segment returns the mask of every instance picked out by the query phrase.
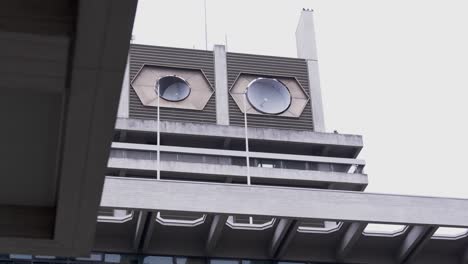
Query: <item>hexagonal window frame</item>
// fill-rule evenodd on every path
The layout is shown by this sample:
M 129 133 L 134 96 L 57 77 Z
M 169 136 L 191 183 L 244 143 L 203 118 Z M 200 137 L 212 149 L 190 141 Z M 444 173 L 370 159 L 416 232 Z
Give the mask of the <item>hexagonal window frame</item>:
M 290 117 L 297 118 L 301 116 L 310 99 L 309 95 L 307 93 L 296 77 L 290 76 L 271 76 L 240 72 L 229 90 L 229 94 L 236 104 L 241 112 L 249 114 L 273 116 Z M 246 93 L 249 83 L 258 78 L 269 78 L 278 80 L 287 87 L 291 96 L 291 102 L 289 107 L 284 112 L 277 114 L 271 114 L 263 113 L 255 109 L 255 108 L 246 97 Z M 244 99 L 245 101 L 246 108 L 244 111 Z
M 144 64 L 134 77 L 130 84 L 132 88 L 136 93 L 142 104 L 149 107 L 158 107 L 158 97 L 159 97 L 160 108 L 172 108 L 194 110 L 203 110 L 215 92 L 213 86 L 206 76 L 202 69 L 192 68 L 172 67 L 149 64 Z M 156 87 L 158 80 L 167 76 L 175 76 L 181 78 L 187 82 L 191 89 L 190 94 L 184 99 L 180 101 L 170 101 L 158 96 Z

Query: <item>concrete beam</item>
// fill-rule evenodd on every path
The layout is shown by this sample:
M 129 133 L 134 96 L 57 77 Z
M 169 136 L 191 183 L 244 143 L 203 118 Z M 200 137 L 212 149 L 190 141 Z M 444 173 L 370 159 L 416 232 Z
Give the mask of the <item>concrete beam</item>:
M 67 248 L 76 248 L 74 255 L 88 254 L 93 246 L 97 215 L 104 178 L 104 173 L 114 129 L 119 98 L 137 2 L 129 0 L 126 1 L 79 1 L 75 43 L 71 58 L 69 80 L 69 99 L 66 105 L 66 120 L 62 133 L 66 135 L 63 141 L 60 169 L 60 188 L 57 194 L 58 197 L 56 223 L 54 238 Z M 65 253 L 60 252 L 54 253 L 43 252 L 52 255 Z
M 220 238 L 228 217 L 227 215 L 215 215 L 213 218 L 210 229 L 208 235 L 205 248 L 206 248 L 206 253 L 209 254 L 215 249 Z
M 128 118 L 129 116 L 129 108 L 130 78 L 130 69 L 129 71 L 130 63 L 130 59 L 128 56 L 125 69 L 120 98 L 117 116 L 119 118 Z
M 269 249 L 269 253 L 271 258 L 282 258 L 284 255 L 289 245 L 293 239 L 296 234 L 299 225 L 299 221 L 295 220 L 288 219 L 282 218 L 284 219 L 280 219 L 278 224 L 273 235 L 271 243 Z
M 167 211 L 198 212 L 213 214 L 273 216 L 280 218 L 305 219 L 316 219 L 336 221 L 387 223 L 413 225 L 436 225 L 452 227 L 467 227 L 468 211 L 468 199 L 441 198 L 379 194 L 343 191 L 293 188 L 206 183 L 166 181 L 157 181 L 153 179 L 106 177 L 101 203 L 101 207 Z
M 143 236 L 142 239 L 141 246 L 140 246 L 142 251 L 146 251 L 148 249 L 151 242 L 152 237 L 155 230 L 156 222 L 156 213 L 154 212 L 149 212 L 147 217 L 146 226 L 145 224 L 146 231 Z
M 142 242 L 142 239 L 144 235 L 144 230 L 148 217 L 148 215 L 149 213 L 145 211 L 139 211 L 138 213 L 138 217 L 135 232 L 133 242 L 133 250 L 138 251 Z
M 249 140 L 261 140 L 277 142 L 292 142 L 304 144 L 310 144 L 355 147 L 359 149 L 363 147 L 363 141 L 361 136 L 355 135 L 328 133 L 324 133 L 308 131 L 288 130 L 269 128 L 262 128 L 248 127 Z M 244 128 L 235 126 L 224 126 L 209 124 L 203 124 L 182 122 L 166 121 L 161 121 L 161 133 L 168 133 L 182 135 L 194 135 L 238 139 L 244 139 Z M 115 129 L 137 132 L 143 132 L 154 133 L 157 129 L 157 124 L 155 120 L 150 120 L 118 118 L 116 122 Z
M 224 45 L 215 45 L 213 50 L 214 54 L 215 80 L 215 86 L 216 90 L 215 94 L 216 102 L 216 109 L 217 125 L 229 125 L 229 117 L 228 92 L 227 69 L 226 51 Z
M 408 232 L 398 252 L 397 259 L 397 263 L 411 263 L 417 254 L 425 244 L 430 239 L 437 229 L 437 227 L 433 226 L 412 226 Z
M 58 188 L 53 190 L 55 198 L 54 207 L 46 208 L 13 209 L 13 214 L 0 216 L 0 247 L 3 252 L 43 255 L 66 256 L 70 257 L 89 254 L 94 242 L 97 215 L 104 178 L 104 173 L 114 129 L 119 97 L 132 27 L 137 3 L 131 0 L 118 1 L 78 1 L 71 5 L 65 1 L 59 4 L 46 4 L 31 8 L 31 3 L 27 1 L 15 1 L 14 5 L 21 10 L 20 20 L 27 20 L 33 17 L 35 22 L 31 24 L 19 24 L 36 27 L 41 32 L 33 30 L 41 38 L 48 39 L 57 32 L 41 21 L 46 19 L 41 12 L 59 11 L 58 6 L 64 7 L 71 12 L 53 18 L 54 23 L 61 24 L 63 18 L 70 23 L 68 32 L 62 32 L 53 42 L 43 41 L 33 44 L 39 48 L 24 52 L 23 58 L 10 58 L 1 61 L 10 67 L 8 76 L 0 75 L 4 83 L 15 82 L 8 89 L 26 89 L 33 86 L 40 89 L 30 94 L 42 98 L 41 93 L 48 94 L 62 93 L 60 113 L 61 119 L 58 157 L 55 166 L 51 170 Z M 9 44 L 15 43 L 16 48 L 27 43 L 19 41 L 20 33 Z M 8 12 L 10 3 L 6 3 L 0 6 L 2 13 Z M 1 19 L 2 29 L 5 29 L 5 19 Z M 10 52 L 16 49 L 6 48 L 2 52 Z M 25 59 L 32 53 L 36 53 L 36 57 Z M 5 230 L 7 225 L 12 224 L 11 230 Z M 47 155 L 46 148 L 41 155 Z M 19 149 L 29 150 L 19 145 Z M 14 18 L 15 13 L 8 13 Z M 12 64 L 13 59 L 18 63 Z M 28 190 L 21 190 L 26 194 Z
M 358 222 L 354 223 L 351 223 L 347 229 L 340 243 L 336 253 L 336 257 L 338 261 L 344 261 L 346 257 L 360 238 L 367 224 L 362 222 Z
M 274 258 L 278 249 L 286 234 L 290 227 L 293 220 L 289 219 L 280 219 L 277 225 L 274 233 L 272 239 L 269 249 L 269 254 L 271 258 Z

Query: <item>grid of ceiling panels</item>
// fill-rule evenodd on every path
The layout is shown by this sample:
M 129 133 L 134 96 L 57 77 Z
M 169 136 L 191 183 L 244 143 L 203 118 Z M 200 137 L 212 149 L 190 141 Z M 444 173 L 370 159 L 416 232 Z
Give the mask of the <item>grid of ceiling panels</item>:
M 269 250 L 276 233 L 282 224 L 279 217 L 272 225 L 266 228 L 231 228 L 228 223 L 221 222 L 222 231 L 214 249 L 209 255 L 221 258 L 238 258 L 255 259 L 268 263 L 274 263 L 273 259 L 279 259 L 297 262 L 314 263 L 337 263 L 341 245 L 357 222 L 345 222 L 329 232 L 321 232 L 319 226 L 315 232 L 300 232 L 293 223 L 278 247 L 278 255 L 271 256 Z M 205 249 L 208 235 L 212 229 L 215 222 L 215 215 L 206 215 L 205 221 L 199 225 L 188 226 L 180 225 L 162 224 L 155 220 L 156 212 L 146 214 L 145 222 L 138 217 L 134 217 L 131 221 L 120 224 L 100 222 L 97 231 L 95 251 L 141 253 L 149 255 L 159 255 L 196 256 L 203 259 L 207 256 Z M 408 242 L 408 238 L 414 236 L 414 226 L 410 226 L 402 232 L 398 232 L 392 235 L 382 233 L 371 235 L 360 230 L 354 234 L 353 242 L 347 244 L 345 253 L 339 263 L 373 263 L 454 264 L 459 264 L 464 252 L 468 252 L 468 239 L 465 235 L 454 239 L 437 239 L 433 236 L 425 236 L 412 245 L 408 253 L 411 257 L 394 262 L 401 250 Z M 144 225 L 142 239 L 138 247 L 132 244 L 138 227 Z M 466 232 L 467 228 L 457 228 Z M 367 223 L 361 223 L 364 228 Z M 392 224 L 387 227 L 392 229 Z

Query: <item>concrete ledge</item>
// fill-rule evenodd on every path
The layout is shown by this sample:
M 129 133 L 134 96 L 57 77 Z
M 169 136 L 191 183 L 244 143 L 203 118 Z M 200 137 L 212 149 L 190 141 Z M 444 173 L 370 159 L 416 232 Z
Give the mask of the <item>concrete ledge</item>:
M 378 194 L 344 191 L 322 190 L 225 184 L 192 183 L 188 182 L 160 181 L 149 179 L 106 177 L 101 203 L 101 207 L 122 208 L 130 208 L 148 210 L 199 212 L 215 214 L 260 215 L 299 219 L 317 219 L 341 221 L 385 223 L 412 225 L 428 225 L 462 227 L 468 227 L 468 199 L 440 198 Z
M 335 189 L 362 191 L 368 185 L 368 177 L 364 174 L 353 174 L 337 172 L 316 171 L 291 169 L 269 168 L 263 168 L 251 167 L 250 172 L 251 178 L 253 183 L 269 184 L 274 185 L 313 187 L 314 186 L 323 186 L 327 187 L 332 183 Z M 222 165 L 202 163 L 195 163 L 175 161 L 161 161 L 161 172 L 172 172 L 184 174 L 193 174 L 193 180 L 195 181 L 200 178 L 206 178 L 214 180 L 221 180 L 227 177 L 246 179 L 246 167 L 233 165 Z M 157 160 L 149 160 L 122 158 L 111 157 L 108 163 L 108 167 L 113 169 L 147 171 L 153 171 L 156 176 Z
M 366 161 L 359 159 L 341 158 L 329 157 L 306 155 L 284 154 L 261 152 L 249 152 L 249 157 L 252 158 L 271 159 L 280 160 L 303 161 L 332 164 L 336 164 L 359 165 L 364 166 Z M 239 157 L 246 158 L 246 151 L 213 149 L 203 148 L 182 147 L 161 145 L 159 148 L 161 152 L 206 155 L 225 157 Z M 158 148 L 158 145 L 129 143 L 113 142 L 111 147 L 112 149 L 144 151 L 151 151 L 156 152 Z
M 266 128 L 255 128 L 248 128 L 249 139 L 284 142 L 293 142 L 305 144 L 333 145 L 355 147 L 359 149 L 363 147 L 363 141 L 361 136 L 355 135 L 316 132 L 310 131 L 290 130 Z M 242 139 L 244 138 L 244 128 L 237 126 L 231 126 L 193 123 L 168 121 L 161 121 L 161 133 L 167 133 L 187 135 L 194 135 Z M 157 132 L 156 120 L 147 120 L 127 118 L 118 118 L 115 126 L 116 130 L 132 131 L 139 132 Z

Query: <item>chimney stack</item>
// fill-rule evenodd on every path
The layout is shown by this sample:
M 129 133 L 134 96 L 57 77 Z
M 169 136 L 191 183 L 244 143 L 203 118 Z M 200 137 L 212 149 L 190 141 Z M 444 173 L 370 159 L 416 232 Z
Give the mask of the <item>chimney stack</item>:
M 321 92 L 319 75 L 317 51 L 315 35 L 313 15 L 313 9 L 303 9 L 299 21 L 296 31 L 297 54 L 299 58 L 305 59 L 307 61 L 309 80 L 309 86 L 310 100 L 312 108 L 312 114 L 314 130 L 318 132 L 325 132 L 325 127 L 322 98 Z

